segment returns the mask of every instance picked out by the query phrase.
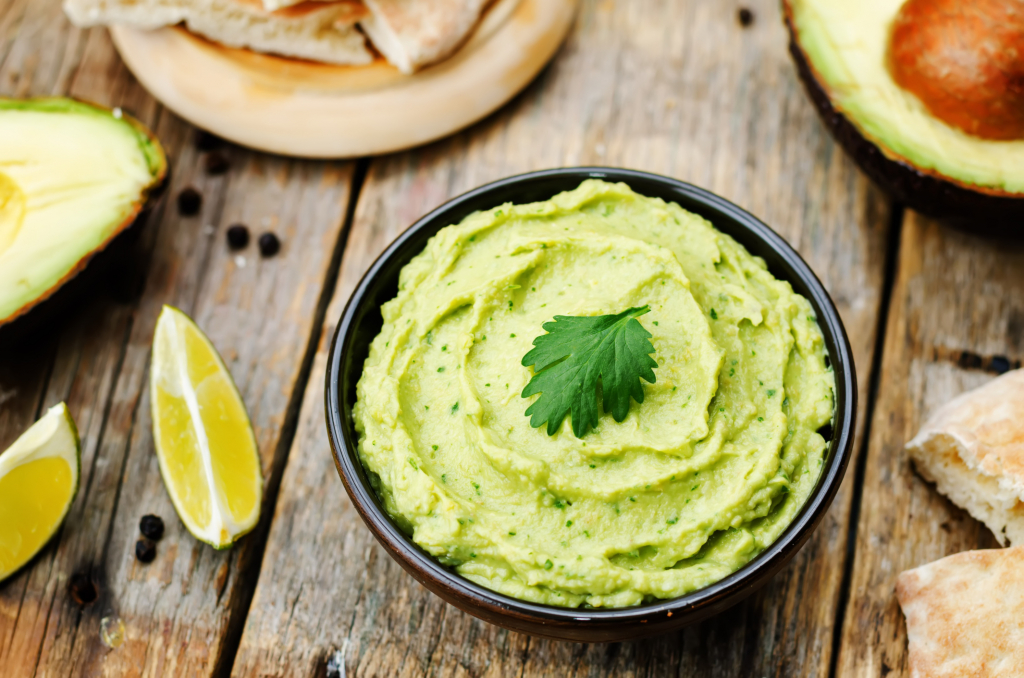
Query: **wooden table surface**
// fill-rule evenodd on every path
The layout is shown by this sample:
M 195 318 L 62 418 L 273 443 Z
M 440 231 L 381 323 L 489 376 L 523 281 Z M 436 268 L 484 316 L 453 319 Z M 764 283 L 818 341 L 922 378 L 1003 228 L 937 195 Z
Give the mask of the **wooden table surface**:
M 913 473 L 901 448 L 927 414 L 950 397 L 986 381 L 991 357 L 1024 358 L 1024 247 L 956 233 L 893 204 L 864 178 L 826 133 L 796 80 L 776 0 L 748 0 L 755 22 L 744 28 L 737 20 L 738 3 L 707 0 L 585 0 L 566 44 L 539 78 L 500 112 L 450 138 L 410 152 L 336 163 L 294 160 L 224 145 L 229 171 L 208 174 L 194 128 L 154 101 L 124 69 L 104 29 L 77 30 L 62 17 L 59 0 L 0 0 L 0 96 L 69 95 L 129 110 L 157 131 L 172 161 L 169 188 L 113 274 L 52 333 L 0 359 L 0 449 L 4 449 L 50 405 L 66 400 L 79 426 L 83 445 L 81 490 L 61 531 L 30 565 L 0 586 L 0 675 L 5 676 L 291 676 L 411 676 L 907 676 L 906 629 L 892 590 L 899 571 L 964 549 L 995 546 L 991 534 Z M 384 554 L 353 510 L 336 473 L 326 438 L 322 394 L 327 345 L 350 291 L 374 257 L 416 218 L 454 195 L 494 179 L 537 168 L 603 163 L 660 172 L 713 190 L 758 215 L 793 243 L 821 278 L 840 309 L 854 347 L 861 394 L 856 457 L 826 518 L 802 551 L 766 588 L 724 615 L 676 634 L 638 642 L 592 645 L 545 641 L 501 630 L 467 616 L 425 591 Z M 249 409 L 262 457 L 266 488 L 261 525 L 232 549 L 221 553 L 194 540 L 175 517 L 159 474 L 150 432 L 147 369 L 154 323 L 163 303 L 175 305 L 195 318 L 223 353 Z M 223 232 L 238 222 L 280 234 L 284 248 L 275 259 L 228 252 Z M 163 515 L 168 529 L 154 563 L 142 566 L 133 558 L 139 518 L 148 512 Z M 194 185 L 205 198 L 198 216 L 180 216 L 172 197 Z M 68 595 L 69 580 L 83 574 L 97 586 L 97 600 L 81 606 Z M 123 621 L 127 640 L 114 650 L 100 642 L 103 618 Z

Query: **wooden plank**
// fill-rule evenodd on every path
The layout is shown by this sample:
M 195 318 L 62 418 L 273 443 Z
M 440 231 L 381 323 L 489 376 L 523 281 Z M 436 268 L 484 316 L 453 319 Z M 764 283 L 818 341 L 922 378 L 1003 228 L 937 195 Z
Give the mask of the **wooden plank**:
M 83 442 L 82 487 L 89 485 L 96 462 L 96 439 L 102 430 L 105 411 L 120 354 L 130 309 L 104 294 L 85 300 L 82 307 L 60 332 L 20 344 L 0 364 L 0 450 L 5 448 L 33 422 L 44 405 L 66 399 L 78 425 Z M 43 96 L 67 90 L 67 72 L 76 68 L 83 40 L 81 32 L 70 28 L 61 18 L 59 3 L 19 2 L 5 2 L 0 13 L 0 94 L 11 96 Z M 33 675 L 45 633 L 49 603 L 57 596 L 66 597 L 67 575 L 56 562 L 58 537 L 22 572 L 0 585 L 0 664 L 13 675 Z M 66 526 L 84 523 L 84 492 L 79 492 Z M 43 51 L 38 48 L 43 38 L 54 48 Z M 94 323 L 99 316 L 104 322 Z
M 228 663 L 247 607 L 276 488 L 305 375 L 304 364 L 348 204 L 354 164 L 293 161 L 228 147 L 221 151 L 232 163 L 229 173 L 211 177 L 203 171 L 204 155 L 191 145 L 195 130 L 161 108 L 125 71 L 104 30 L 76 31 L 63 18 L 57 0 L 9 1 L 0 8 L 0 80 L 5 94 L 27 95 L 64 92 L 109 105 L 121 105 L 152 126 L 166 146 L 173 169 L 167 199 L 157 207 L 108 287 L 84 302 L 50 341 L 1 365 L 0 393 L 15 393 L 0 411 L 0 441 L 12 441 L 41 407 L 66 399 L 84 437 L 82 487 L 61 533 L 30 566 L 0 586 L 0 664 L 5 675 L 206 675 Z M 152 448 L 147 387 L 149 350 L 154 323 L 163 303 L 174 304 L 194 317 L 217 345 L 233 373 L 254 423 L 268 489 L 262 525 L 236 548 L 220 553 L 194 540 L 177 520 L 162 484 Z M 224 230 L 236 221 L 248 224 L 254 236 L 271 229 L 281 236 L 284 248 L 274 259 L 260 260 L 254 243 L 238 257 L 225 247 Z M 145 512 L 162 515 L 168 528 L 154 563 L 145 567 L 133 559 L 139 519 Z M 187 219 L 178 214 L 172 197 L 191 184 L 205 195 L 201 214 Z M 68 581 L 74 574 L 84 574 L 98 587 L 98 600 L 83 607 L 69 598 Z M 100 623 L 106 616 L 124 621 L 126 641 L 114 651 L 101 644 Z
M 895 678 L 908 675 L 906 626 L 895 596 L 895 582 L 899 572 L 963 550 L 998 546 L 988 529 L 950 502 L 914 472 L 903 447 L 931 412 L 963 391 L 978 387 L 995 376 L 984 369 L 994 356 L 1004 356 L 1016 365 L 1024 356 L 1024 249 L 1018 244 L 982 239 L 949 230 L 912 213 L 903 224 L 898 271 L 888 320 L 878 394 L 866 464 L 849 605 L 843 627 L 838 674 L 842 676 L 881 675 Z
M 415 151 L 373 161 L 359 201 L 328 323 L 336 321 L 352 288 L 377 253 L 416 218 L 450 197 L 492 179 L 537 168 L 593 163 L 643 168 L 690 180 L 722 194 L 765 218 L 800 249 L 834 295 L 851 333 L 863 390 L 870 372 L 887 240 L 887 205 L 828 138 L 803 95 L 785 52 L 785 38 L 773 0 L 751 3 L 756 19 L 751 29 L 740 28 L 732 4 L 677 0 L 622 2 L 586 1 L 567 45 L 541 78 L 502 112 L 452 139 Z M 349 675 L 703 675 L 828 675 L 837 603 L 845 558 L 851 487 L 847 481 L 823 524 L 793 564 L 751 601 L 712 621 L 665 638 L 599 647 L 548 642 L 512 634 L 470 618 L 425 592 L 379 549 L 352 509 L 333 467 L 323 421 L 322 388 L 327 346 L 333 327 L 327 326 L 315 360 L 257 588 L 234 668 L 237 675 L 322 675 L 327 659 L 340 652 Z

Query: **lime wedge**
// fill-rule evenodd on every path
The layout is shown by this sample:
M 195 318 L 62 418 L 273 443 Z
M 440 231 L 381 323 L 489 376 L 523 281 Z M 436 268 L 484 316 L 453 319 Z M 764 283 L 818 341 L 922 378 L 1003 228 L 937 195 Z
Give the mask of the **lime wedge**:
M 243 402 L 228 370 L 208 338 L 188 316 L 174 308 L 165 305 L 156 325 L 150 377 L 150 392 L 155 446 L 165 486 L 182 522 L 195 537 L 219 549 L 228 547 L 258 523 L 262 494 L 262 475 L 255 437 Z
M 80 462 L 80 445 L 76 427 L 64 402 L 52 408 L 22 435 L 0 457 L 0 581 L 5 579 L 34 557 L 54 534 L 62 523 L 78 490 Z

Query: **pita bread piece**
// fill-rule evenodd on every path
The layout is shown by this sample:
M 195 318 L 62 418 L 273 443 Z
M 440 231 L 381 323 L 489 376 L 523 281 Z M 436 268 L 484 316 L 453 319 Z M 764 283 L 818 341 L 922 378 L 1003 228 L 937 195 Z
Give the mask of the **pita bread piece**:
M 366 46 L 364 36 L 354 27 L 367 11 L 361 4 L 352 0 L 341 0 L 329 2 L 305 2 L 274 12 L 265 11 L 260 0 L 64 0 L 64 10 L 73 23 L 79 27 L 119 24 L 144 29 L 151 29 L 184 23 L 189 30 L 224 45 L 329 63 L 357 65 L 371 63 L 372 55 Z
M 1024 546 L 960 553 L 902 573 L 898 578 L 896 590 L 898 600 L 906 618 L 909 643 L 910 678 L 1019 678 L 1024 675 Z
M 404 73 L 409 74 L 422 67 L 441 60 L 455 51 L 468 37 L 477 23 L 488 0 L 364 0 L 370 14 L 360 21 L 360 25 L 375 47 L 395 66 Z
M 935 412 L 906 447 L 919 473 L 926 479 L 935 483 L 940 492 L 989 527 L 1002 544 L 1024 545 L 1024 370 L 1016 370 L 1004 374 L 978 389 L 962 394 Z

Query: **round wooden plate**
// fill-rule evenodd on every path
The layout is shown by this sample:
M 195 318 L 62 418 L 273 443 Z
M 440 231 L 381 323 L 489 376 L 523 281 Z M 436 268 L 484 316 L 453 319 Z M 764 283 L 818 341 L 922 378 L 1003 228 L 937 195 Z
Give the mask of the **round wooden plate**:
M 531 81 L 555 53 L 571 26 L 578 0 L 496 0 L 466 43 L 450 58 L 413 75 L 404 75 L 381 58 L 364 67 L 337 66 L 272 56 L 214 44 L 177 27 L 146 31 L 120 26 L 110 27 L 114 44 L 130 70 L 151 93 L 174 112 L 198 126 L 237 143 L 265 151 L 304 157 L 337 158 L 378 154 L 404 149 L 440 138 L 473 123 L 501 106 Z

